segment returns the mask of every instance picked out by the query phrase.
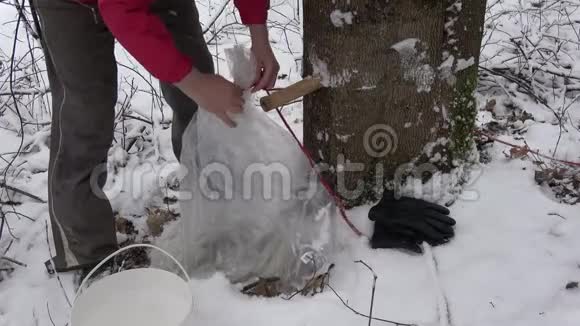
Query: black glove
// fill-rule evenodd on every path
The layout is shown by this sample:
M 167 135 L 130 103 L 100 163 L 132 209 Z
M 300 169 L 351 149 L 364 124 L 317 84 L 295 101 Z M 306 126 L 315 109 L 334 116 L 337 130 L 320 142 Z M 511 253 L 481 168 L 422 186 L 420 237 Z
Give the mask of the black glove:
M 415 237 L 406 236 L 402 236 L 396 233 L 390 233 L 383 228 L 374 226 L 375 228 L 370 242 L 373 249 L 388 248 L 408 250 L 414 253 L 419 253 L 419 254 L 423 252 L 421 244 L 421 241 L 416 240 Z
M 381 200 L 378 204 L 371 208 L 369 215 L 369 219 L 375 222 L 374 231 L 371 241 L 372 248 L 400 248 L 410 250 L 418 253 L 422 252 L 420 244 L 425 241 L 431 245 L 438 245 L 446 243 L 454 236 L 453 224 L 455 226 L 455 220 L 448 216 L 449 210 L 445 207 L 418 199 L 407 197 L 402 197 L 396 200 L 392 191 L 385 191 Z

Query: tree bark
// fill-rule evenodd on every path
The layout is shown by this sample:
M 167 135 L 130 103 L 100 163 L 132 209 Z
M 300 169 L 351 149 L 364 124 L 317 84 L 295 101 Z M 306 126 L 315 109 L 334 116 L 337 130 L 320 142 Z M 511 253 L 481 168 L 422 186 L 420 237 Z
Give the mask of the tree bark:
M 476 74 L 485 4 L 482 0 L 463 0 L 460 6 L 453 1 L 416 0 L 304 0 L 304 76 L 321 75 L 328 87 L 304 98 L 304 138 L 306 146 L 319 163 L 324 163 L 325 177 L 331 181 L 339 195 L 351 205 L 374 199 L 382 192 L 385 179 L 392 180 L 400 166 L 417 158 L 423 153 L 426 145 L 451 134 L 452 120 L 449 116 L 458 83 L 452 84 L 453 80 L 464 82 L 474 67 Z M 456 59 L 462 58 L 469 62 L 468 58 L 473 57 L 474 65 L 455 75 L 455 80 L 445 74 L 442 64 L 451 54 Z M 459 10 L 456 14 L 449 6 L 458 6 Z M 455 64 L 448 69 L 453 72 L 457 63 L 455 59 Z

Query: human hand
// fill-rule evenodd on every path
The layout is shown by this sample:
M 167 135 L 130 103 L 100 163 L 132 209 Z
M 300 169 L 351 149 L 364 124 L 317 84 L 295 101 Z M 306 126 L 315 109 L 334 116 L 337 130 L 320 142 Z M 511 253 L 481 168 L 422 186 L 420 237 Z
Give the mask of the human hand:
M 252 41 L 252 52 L 256 61 L 256 78 L 253 84 L 252 92 L 256 92 L 260 90 L 273 88 L 275 85 L 280 67 L 274 55 L 268 39 L 268 31 L 266 25 L 251 25 L 250 30 Z
M 191 72 L 181 81 L 175 84 L 181 91 L 192 99 L 202 108 L 209 112 L 213 113 L 227 125 L 231 127 L 236 127 L 235 123 L 228 114 L 231 113 L 238 113 L 242 112 L 244 103 L 243 96 L 243 91 L 236 85 L 217 74 L 204 74 L 193 68 Z

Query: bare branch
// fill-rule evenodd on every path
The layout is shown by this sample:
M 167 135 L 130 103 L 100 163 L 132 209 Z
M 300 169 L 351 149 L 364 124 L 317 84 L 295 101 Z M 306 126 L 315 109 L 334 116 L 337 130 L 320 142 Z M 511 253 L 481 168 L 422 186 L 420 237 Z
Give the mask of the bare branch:
M 214 16 L 210 18 L 208 22 L 206 27 L 202 30 L 203 34 L 206 34 L 213 26 L 216 22 L 219 17 L 220 17 L 227 7 L 231 0 L 224 0 L 223 2 Z
M 37 196 L 25 191 L 12 186 L 8 185 L 3 181 L 1 181 L 0 184 L 0 188 L 4 188 L 23 195 L 33 199 L 37 201 L 42 203 L 46 203 L 46 201 Z
M 2 257 L 0 257 L 0 260 L 4 260 L 14 264 L 18 265 L 22 267 L 27 267 L 27 265 L 14 259 L 4 256 Z

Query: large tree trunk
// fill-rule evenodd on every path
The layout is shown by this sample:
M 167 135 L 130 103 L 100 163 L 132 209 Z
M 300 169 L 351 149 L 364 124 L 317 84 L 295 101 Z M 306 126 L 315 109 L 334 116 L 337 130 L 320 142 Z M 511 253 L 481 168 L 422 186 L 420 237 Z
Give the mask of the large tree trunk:
M 327 173 L 339 194 L 352 205 L 374 199 L 382 191 L 384 179 L 392 179 L 400 166 L 421 156 L 427 144 L 465 131 L 465 126 L 473 123 L 474 109 L 471 93 L 475 85 L 486 1 L 479 0 L 447 1 L 423 0 L 304 0 L 304 76 L 320 75 L 329 87 L 304 98 L 304 138 L 307 147 L 319 162 L 326 163 Z M 442 146 L 438 150 L 447 164 L 437 164 L 437 168 L 450 168 L 452 146 Z M 472 142 L 467 139 L 467 143 L 453 151 L 454 158 L 460 158 Z M 455 110 L 470 113 L 462 117 L 463 123 L 454 123 Z M 468 94 L 468 101 L 454 104 L 458 94 Z M 473 62 L 467 69 L 454 73 L 458 61 L 461 68 Z M 455 63 L 447 68 L 443 62 Z M 459 132 L 455 131 L 457 125 L 464 129 Z M 447 60 L 452 55 L 456 60 Z

